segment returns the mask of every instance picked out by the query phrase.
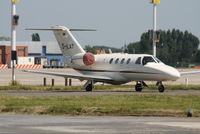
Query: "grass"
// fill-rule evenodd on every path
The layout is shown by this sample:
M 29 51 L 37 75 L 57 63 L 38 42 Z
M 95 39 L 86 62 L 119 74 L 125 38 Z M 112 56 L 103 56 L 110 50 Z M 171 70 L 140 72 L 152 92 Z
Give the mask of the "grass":
M 193 108 L 195 117 L 200 117 L 200 95 L 150 95 L 140 94 L 138 95 L 114 95 L 92 96 L 80 96 L 58 97 L 18 97 L 4 96 L 0 96 L 0 112 L 2 113 L 9 112 L 25 114 L 39 114 L 62 115 L 68 115 L 72 116 L 81 115 L 100 116 L 104 115 L 113 116 L 117 115 L 124 116 L 132 115 L 145 116 L 177 116 L 181 117 L 186 116 L 188 109 Z
M 24 114 L 39 114 L 62 115 L 68 115 L 72 116 L 81 115 L 100 116 L 104 115 L 113 116 L 117 115 L 124 116 L 132 115 L 139 116 L 176 116 L 181 117 L 186 116 L 188 109 L 192 108 L 196 117 L 200 117 L 200 95 L 181 95 L 147 94 L 131 94 L 129 95 L 112 95 L 90 96 L 79 96 L 57 97 L 53 96 L 49 97 L 24 97 L 0 96 L 0 113 L 6 113 L 8 112 Z M 57 86 L 54 87 L 50 86 L 25 86 L 18 84 L 10 86 L 0 86 L 0 90 L 73 90 L 83 90 L 83 86 L 71 86 L 73 87 Z M 133 90 L 134 86 L 132 85 L 96 85 L 94 90 L 118 90 L 127 89 Z M 200 85 L 192 85 L 188 86 L 180 85 L 166 85 L 166 90 L 200 90 Z M 158 88 L 154 85 L 150 85 L 147 89 L 150 90 Z
M 21 85 L 18 81 L 14 80 L 10 80 L 12 81 L 8 84 L 11 86 L 17 86 Z
M 4 86 L 0 86 L 0 90 L 83 90 L 83 86 L 53 86 L 55 87 L 49 86 L 32 86 L 16 84 L 17 85 Z M 94 91 L 95 90 L 110 90 L 127 89 L 134 90 L 134 86 L 132 85 L 95 85 Z M 191 85 L 187 86 L 183 85 L 165 85 L 165 88 L 168 90 L 200 90 L 200 85 Z M 155 89 L 153 90 L 157 89 L 157 86 L 153 85 L 149 85 L 149 87 L 145 87 L 145 89 L 149 89 L 150 90 Z

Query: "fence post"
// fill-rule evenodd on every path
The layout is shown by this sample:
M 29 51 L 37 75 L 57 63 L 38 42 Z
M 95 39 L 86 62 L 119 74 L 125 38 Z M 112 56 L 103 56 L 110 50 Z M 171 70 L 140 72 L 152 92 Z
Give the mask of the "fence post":
M 46 86 L 46 78 L 44 78 L 43 81 L 43 85 Z
M 72 86 L 72 79 L 69 79 L 69 86 Z
M 54 79 L 52 79 L 52 86 L 54 86 Z
M 65 78 L 65 86 L 68 86 L 68 78 Z
M 185 78 L 185 84 L 187 87 L 189 83 L 189 79 L 187 78 Z

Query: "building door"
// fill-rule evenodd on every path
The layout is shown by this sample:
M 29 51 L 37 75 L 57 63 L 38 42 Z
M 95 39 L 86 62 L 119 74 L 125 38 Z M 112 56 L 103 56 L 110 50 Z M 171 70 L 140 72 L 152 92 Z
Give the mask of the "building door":
M 46 46 L 42 46 L 42 52 L 41 56 L 46 56 Z

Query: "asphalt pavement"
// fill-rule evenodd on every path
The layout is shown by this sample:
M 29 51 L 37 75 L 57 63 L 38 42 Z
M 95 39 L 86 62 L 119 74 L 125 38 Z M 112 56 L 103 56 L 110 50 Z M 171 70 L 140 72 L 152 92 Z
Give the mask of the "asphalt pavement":
M 14 96 L 19 97 L 35 97 L 52 96 L 90 96 L 107 95 L 129 95 L 136 94 L 134 95 L 147 94 L 154 94 L 171 95 L 200 95 L 200 90 L 167 90 L 163 93 L 158 92 L 155 88 L 155 90 L 144 90 L 141 92 L 137 92 L 133 89 L 131 90 L 123 89 L 111 90 L 107 89 L 109 90 L 95 90 L 91 92 L 87 92 L 83 90 L 73 90 L 67 91 L 63 90 L 60 91 L 56 90 L 52 91 L 38 90 L 2 90 L 0 91 L 0 95 Z
M 200 118 L 184 118 L 152 117 L 95 117 L 76 117 L 56 116 L 52 116 L 30 115 L 16 115 L 4 114 L 0 116 L 0 134 L 200 134 Z

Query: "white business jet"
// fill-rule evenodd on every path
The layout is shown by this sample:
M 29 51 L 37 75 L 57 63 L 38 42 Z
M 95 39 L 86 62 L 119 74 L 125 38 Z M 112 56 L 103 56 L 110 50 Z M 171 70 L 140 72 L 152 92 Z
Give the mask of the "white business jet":
M 96 82 L 100 82 L 112 84 L 117 85 L 124 84 L 132 81 L 136 81 L 135 89 L 137 92 L 141 92 L 144 86 L 147 86 L 144 81 L 156 81 L 158 88 L 159 92 L 164 92 L 165 89 L 162 83 L 164 81 L 175 81 L 180 78 L 181 75 L 193 73 L 199 73 L 199 71 L 193 72 L 182 72 L 182 73 L 178 71 L 174 68 L 165 64 L 155 57 L 151 55 L 145 54 L 129 54 L 123 53 L 103 54 L 99 54 L 95 55 L 91 53 L 85 51 L 74 37 L 70 31 L 89 31 L 86 29 L 69 29 L 63 26 L 55 26 L 49 29 L 35 29 L 31 28 L 25 30 L 49 30 L 53 31 L 56 38 L 58 42 L 60 48 L 65 58 L 66 58 L 67 64 L 80 73 L 81 74 L 76 74 L 52 72 L 48 72 L 32 70 L 25 70 L 28 72 L 38 73 L 43 74 L 59 76 L 67 78 L 73 78 L 78 79 L 82 81 L 87 80 L 84 86 L 86 91 L 92 91 L 93 87 Z

